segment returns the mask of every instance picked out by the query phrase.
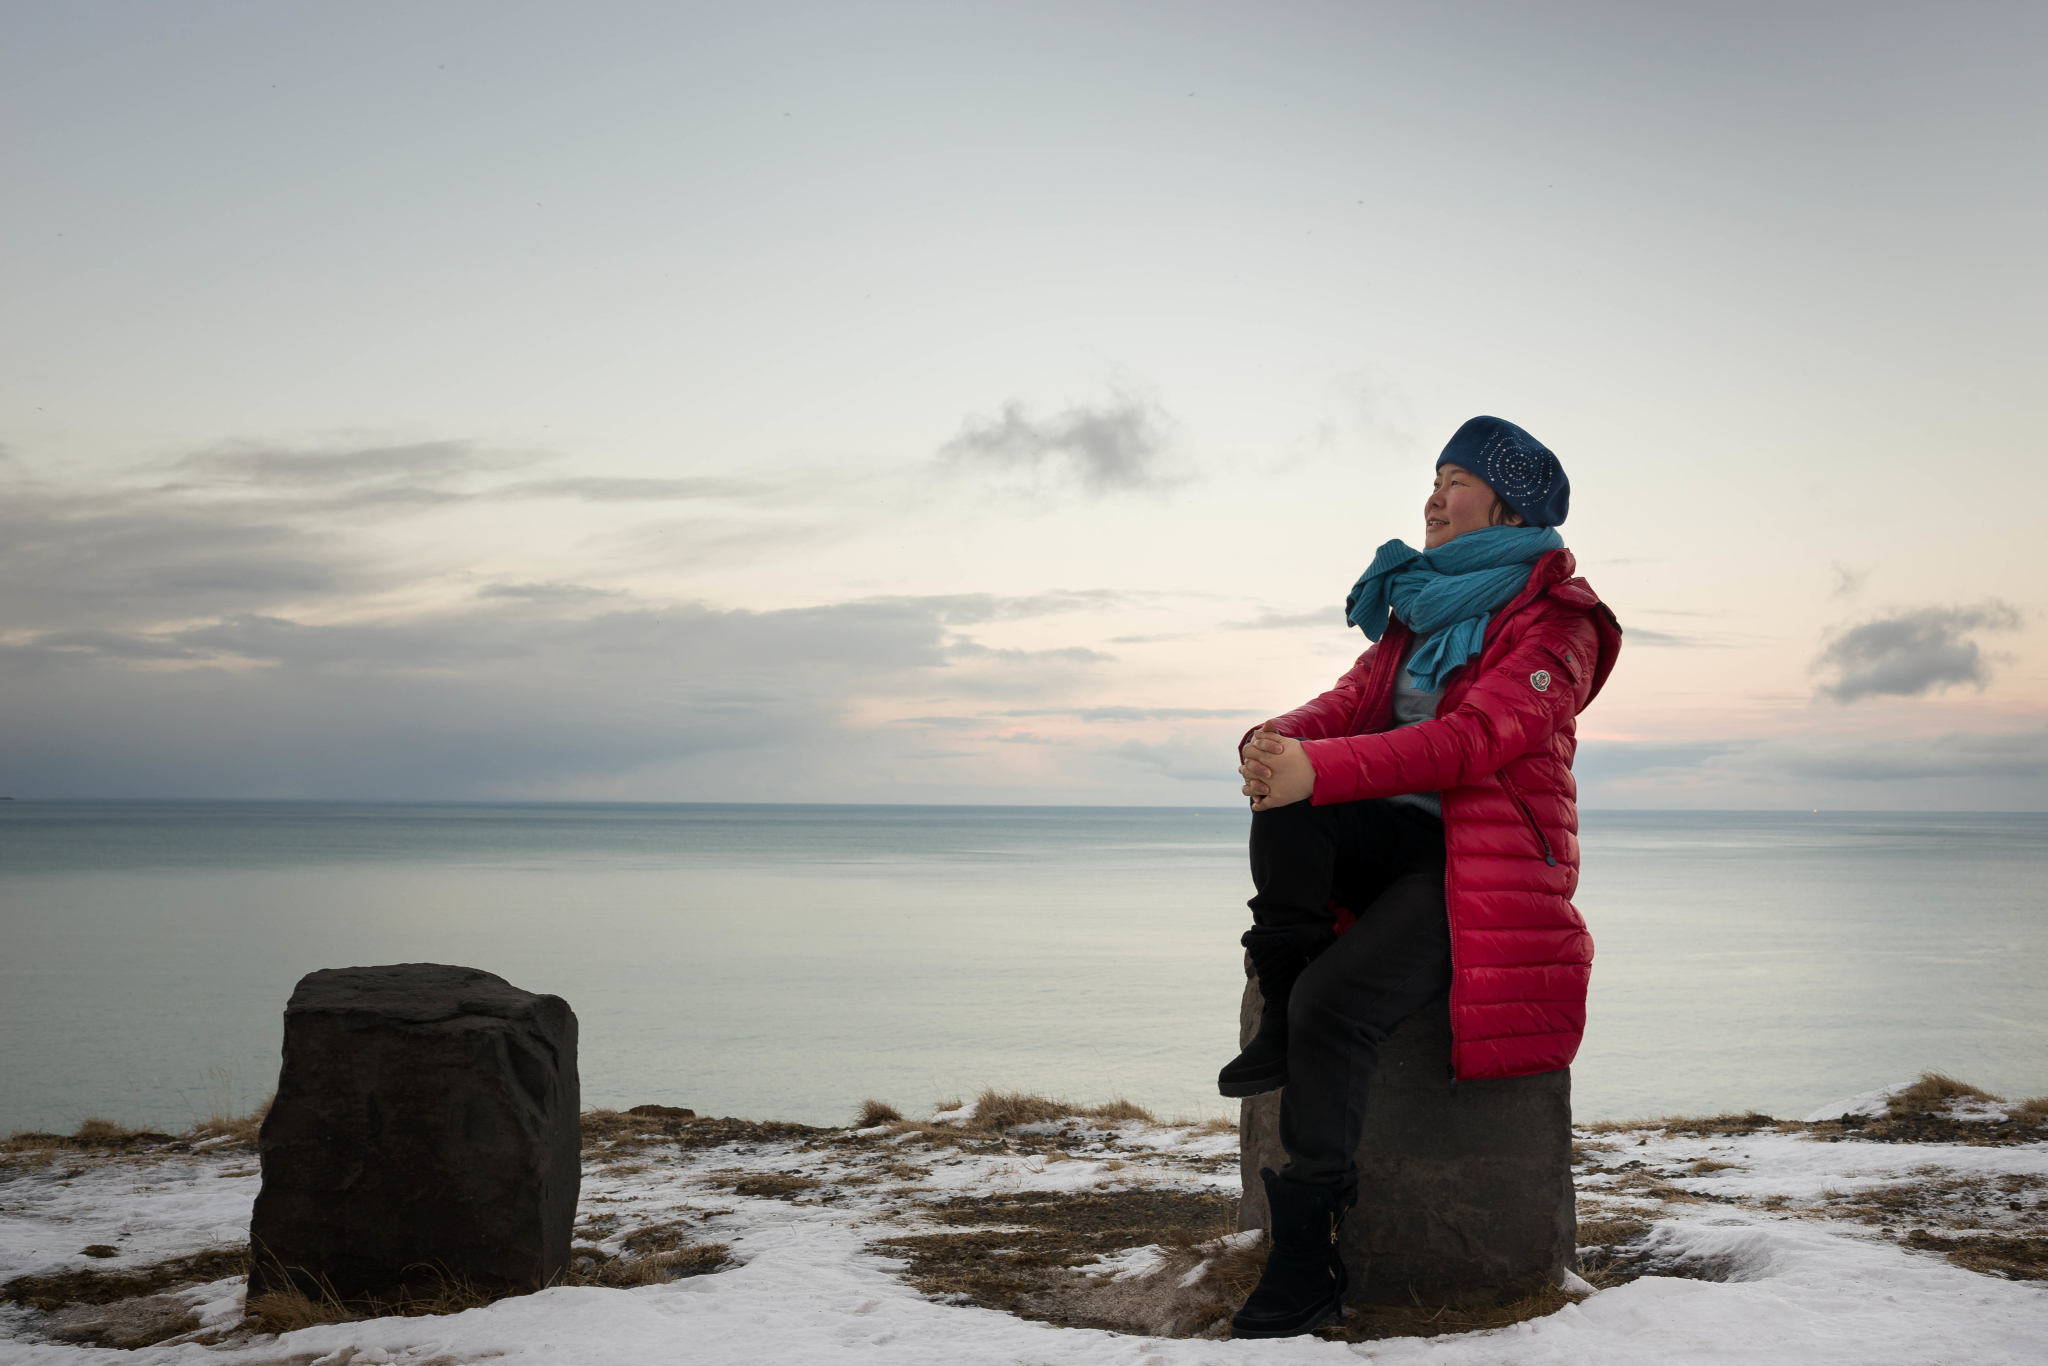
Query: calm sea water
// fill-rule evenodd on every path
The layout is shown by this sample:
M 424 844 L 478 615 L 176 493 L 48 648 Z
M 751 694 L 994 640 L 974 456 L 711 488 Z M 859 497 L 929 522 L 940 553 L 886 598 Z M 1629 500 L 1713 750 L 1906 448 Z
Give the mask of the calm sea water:
M 241 1106 L 272 1088 L 283 1006 L 297 977 L 318 967 L 425 960 L 477 966 L 570 1001 L 580 1016 L 586 1104 L 686 1104 L 700 1111 L 840 1123 L 871 1095 L 911 1109 L 994 1085 L 1096 1100 L 1122 1094 L 1168 1114 L 1227 1113 L 1212 1076 L 1234 1051 L 1247 815 L 1242 810 L 15 801 L 0 808 L 0 1128 L 70 1126 L 87 1115 L 179 1126 L 209 1108 L 208 1068 L 229 1070 Z M 1599 943 L 1587 1042 L 1573 1076 L 1583 1117 L 1756 1108 L 1795 1117 L 1828 1100 L 1939 1067 L 2008 1095 L 2048 1093 L 2048 815 L 1585 813 L 1582 907 Z

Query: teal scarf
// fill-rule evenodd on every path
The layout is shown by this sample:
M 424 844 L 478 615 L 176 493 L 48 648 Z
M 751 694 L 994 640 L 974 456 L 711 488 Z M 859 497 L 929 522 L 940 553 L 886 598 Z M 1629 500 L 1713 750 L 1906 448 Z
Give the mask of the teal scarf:
M 1556 529 L 1501 525 L 1468 532 L 1433 550 L 1417 551 L 1398 539 L 1385 543 L 1346 597 L 1346 618 L 1374 641 L 1381 639 L 1390 611 L 1425 640 L 1407 666 L 1417 688 L 1430 692 L 1439 690 L 1449 673 L 1480 652 L 1490 614 L 1511 600 L 1526 584 L 1535 560 L 1564 544 Z

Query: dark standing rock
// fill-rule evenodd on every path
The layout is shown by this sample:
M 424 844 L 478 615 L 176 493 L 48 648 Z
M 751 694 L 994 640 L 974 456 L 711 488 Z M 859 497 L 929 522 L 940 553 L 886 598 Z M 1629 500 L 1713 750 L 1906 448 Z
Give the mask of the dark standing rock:
M 1364 1137 L 1357 1154 L 1360 1201 L 1345 1223 L 1341 1245 L 1353 1281 L 1348 1303 L 1486 1308 L 1556 1284 L 1575 1259 L 1576 1216 L 1571 1166 L 1570 1069 L 1518 1078 L 1449 1083 L 1450 1018 L 1446 999 L 1400 1025 L 1384 1045 L 1374 1077 Z M 1258 1170 L 1286 1162 L 1278 1140 L 1279 1091 L 1241 1102 L 1241 1229 L 1267 1227 L 1268 1215 Z M 1241 1046 L 1250 1042 L 1261 1001 L 1255 979 L 1248 983 L 1241 1014 Z
M 566 1268 L 580 1183 L 580 1131 L 576 1017 L 562 998 L 526 992 L 485 971 L 433 963 L 319 970 L 301 979 L 286 1008 L 282 1066 L 276 1097 L 258 1135 L 263 1180 L 251 1223 L 251 1295 L 295 1284 L 311 1297 L 350 1300 L 436 1292 L 449 1283 L 495 1295 L 541 1289 Z

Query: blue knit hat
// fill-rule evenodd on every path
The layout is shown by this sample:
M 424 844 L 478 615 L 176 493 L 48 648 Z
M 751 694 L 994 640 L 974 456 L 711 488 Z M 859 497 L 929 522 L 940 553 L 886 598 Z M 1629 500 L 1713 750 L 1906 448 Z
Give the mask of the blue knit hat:
M 1461 425 L 1437 460 L 1437 467 L 1453 463 L 1479 476 L 1528 525 L 1543 527 L 1559 526 L 1567 517 L 1571 487 L 1559 461 L 1549 449 L 1516 424 L 1491 416 L 1478 416 Z

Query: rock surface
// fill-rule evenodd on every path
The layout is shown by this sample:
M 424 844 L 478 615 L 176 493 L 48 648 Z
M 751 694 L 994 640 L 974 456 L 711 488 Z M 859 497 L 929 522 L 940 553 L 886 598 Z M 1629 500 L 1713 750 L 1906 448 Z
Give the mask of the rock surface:
M 526 992 L 485 971 L 434 963 L 318 970 L 301 979 L 287 1006 L 279 1090 L 259 1134 L 262 1183 L 251 1222 L 251 1295 L 295 1285 L 313 1298 L 361 1299 L 435 1294 L 450 1286 L 490 1295 L 539 1289 L 565 1271 L 581 1179 L 576 1017 L 562 998 Z
M 1556 1285 L 1575 1257 L 1576 1214 L 1571 1157 L 1569 1068 L 1529 1077 L 1449 1083 L 1450 1033 L 1447 999 L 1401 1024 L 1383 1047 L 1372 1085 L 1367 1125 L 1357 1156 L 1360 1202 L 1346 1221 L 1341 1244 L 1353 1280 L 1348 1302 L 1358 1306 L 1420 1303 L 1480 1309 Z M 1240 1229 L 1265 1228 L 1269 1219 L 1258 1170 L 1285 1164 L 1278 1138 L 1280 1091 L 1242 1101 Z M 1248 982 L 1241 1012 L 1241 1047 L 1254 1033 L 1261 1000 L 1256 979 Z

